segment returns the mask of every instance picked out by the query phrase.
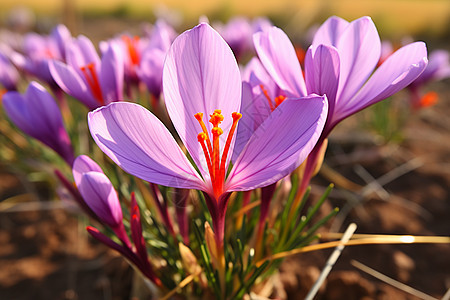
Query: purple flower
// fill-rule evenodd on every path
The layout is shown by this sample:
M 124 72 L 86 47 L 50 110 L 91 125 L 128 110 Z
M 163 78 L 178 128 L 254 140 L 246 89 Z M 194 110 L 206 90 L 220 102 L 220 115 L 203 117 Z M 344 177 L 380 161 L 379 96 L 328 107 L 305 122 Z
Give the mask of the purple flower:
M 122 219 L 123 218 L 121 206 L 118 197 L 117 193 L 108 178 L 94 161 L 87 156 L 81 155 L 76 158 L 73 165 L 73 176 L 78 189 L 85 202 L 98 218 L 101 221 L 110 227 L 116 234 L 126 245 L 130 245 L 128 237 L 126 234 Z
M 267 31 L 255 34 L 254 41 L 259 57 L 268 72 L 274 80 L 288 95 L 301 96 L 311 93 L 326 94 L 329 102 L 329 113 L 323 136 L 327 136 L 335 125 L 347 117 L 367 107 L 392 95 L 412 82 L 425 68 L 427 64 L 427 54 L 425 44 L 421 42 L 412 43 L 401 48 L 392 55 L 373 73 L 381 54 L 381 46 L 379 37 L 375 26 L 369 17 L 360 18 L 350 23 L 337 17 L 330 17 L 316 32 L 313 43 L 307 52 L 305 60 L 305 78 L 304 78 L 293 47 L 285 33 L 281 29 L 274 27 Z
M 243 57 L 246 53 L 250 51 L 254 51 L 252 41 L 252 35 L 257 32 L 265 30 L 273 26 L 268 19 L 264 18 L 259 18 L 253 21 L 253 22 L 246 18 L 242 17 L 234 17 L 229 20 L 226 24 L 215 23 L 213 25 L 220 34 L 229 45 L 238 59 Z
M 91 41 L 86 36 L 80 36 L 71 43 L 67 50 L 67 64 L 57 61 L 52 61 L 49 66 L 51 74 L 56 82 L 62 90 L 80 101 L 90 109 L 94 109 L 112 102 L 123 100 L 123 85 L 124 69 L 123 58 L 120 54 L 118 47 L 115 43 L 110 43 L 101 59 L 99 57 Z
M 202 24 L 180 35 L 174 42 L 167 55 L 163 73 L 163 89 L 168 113 L 182 141 L 198 169 L 194 168 L 166 127 L 150 112 L 138 105 L 130 103 L 114 103 L 90 113 L 88 119 L 92 136 L 99 147 L 115 162 L 126 171 L 145 180 L 161 185 L 179 188 L 202 190 L 205 194 L 219 242 L 223 240 L 223 223 L 228 199 L 231 192 L 249 190 L 269 185 L 288 175 L 304 160 L 314 146 L 318 139 L 325 121 L 327 108 L 325 97 L 312 95 L 303 99 L 286 99 L 254 132 L 235 161 L 230 173 L 226 176 L 230 158 L 229 153 L 233 153 L 236 126 L 240 118 L 241 94 L 241 78 L 236 61 L 230 49 L 223 39 L 208 24 Z M 209 123 L 205 121 L 204 114 L 209 114 L 211 118 Z
M 172 42 L 173 38 L 173 29 L 164 22 L 160 20 L 154 26 L 150 40 L 147 46 L 143 50 L 141 54 L 141 62 L 136 70 L 137 75 L 141 81 L 145 83 L 150 93 L 157 99 L 159 99 L 162 88 L 162 75 L 164 60 Z
M 312 93 L 326 95 L 329 103 L 328 117 L 322 134 L 319 141 L 308 158 L 299 191 L 300 199 L 307 187 L 322 153 L 324 153 L 323 145 L 330 132 L 340 121 L 357 112 L 392 95 L 410 84 L 425 68 L 427 64 L 427 52 L 425 44 L 421 42 L 412 43 L 403 47 L 387 58 L 385 62 L 373 72 L 381 56 L 381 43 L 375 26 L 369 17 L 360 18 L 350 23 L 338 17 L 331 17 L 317 30 L 312 44 L 306 53 L 305 62 L 305 73 L 304 77 L 293 47 L 286 34 L 280 29 L 275 27 L 254 35 L 255 48 L 262 63 L 279 87 L 289 96 L 299 97 Z
M 13 91 L 6 93 L 3 97 L 3 106 L 8 116 L 11 120 L 20 130 L 43 143 L 52 149 L 57 153 L 71 166 L 74 159 L 73 149 L 68 135 L 64 127 L 61 113 L 58 106 L 53 98 L 41 85 L 36 82 L 31 82 L 24 95 Z
M 30 33 L 25 36 L 23 44 L 23 55 L 15 52 L 11 57 L 14 63 L 21 69 L 31 74 L 53 86 L 56 85 L 55 84 L 49 70 L 49 62 L 53 60 L 64 61 L 65 59 L 66 47 L 70 42 L 72 38 L 68 29 L 63 25 L 59 25 L 54 28 L 51 34 L 47 36 L 40 35 L 35 33 Z

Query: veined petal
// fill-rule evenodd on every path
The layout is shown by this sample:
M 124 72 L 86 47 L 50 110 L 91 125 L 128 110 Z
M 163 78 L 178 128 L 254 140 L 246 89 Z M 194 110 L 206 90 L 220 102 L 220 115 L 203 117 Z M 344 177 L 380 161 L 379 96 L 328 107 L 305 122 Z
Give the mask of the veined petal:
M 427 65 L 427 50 L 424 42 L 417 42 L 405 46 L 398 50 L 387 59 L 376 71 L 356 96 L 346 103 L 342 103 L 342 108 L 335 117 L 334 123 L 370 105 L 389 97 L 405 87 L 415 80 L 423 71 Z
M 142 179 L 158 184 L 172 187 L 205 190 L 205 185 L 192 166 L 166 127 L 150 112 L 140 105 L 126 102 L 114 102 L 98 109 L 88 114 L 89 127 L 94 140 L 104 153 L 108 155 L 114 162 L 127 172 Z
M 333 113 L 336 100 L 336 95 L 339 83 L 339 74 L 340 68 L 339 55 L 336 49 L 332 46 L 322 45 L 322 44 L 316 47 L 312 46 L 308 49 L 305 58 L 305 77 L 308 94 L 314 93 L 320 95 L 326 95 L 329 103 L 329 118 Z
M 236 140 L 234 150 L 232 157 L 232 161 L 235 161 L 239 154 L 247 143 L 249 139 L 255 131 L 255 105 L 253 95 L 251 89 L 251 87 L 248 83 L 244 82 L 242 84 L 242 106 L 241 108 L 243 113 L 241 118 L 238 124 L 236 136 Z
M 315 34 L 312 45 L 315 46 L 322 44 L 336 47 L 339 39 L 341 35 L 349 25 L 350 23 L 343 19 L 336 16 L 332 16 L 325 21 L 320 27 Z
M 90 109 L 98 108 L 98 103 L 92 96 L 86 84 L 75 70 L 70 66 L 58 61 L 51 61 L 49 64 L 49 68 L 53 78 L 55 81 L 63 91 L 82 102 L 84 104 Z
M 253 37 L 255 48 L 259 58 L 268 72 L 281 89 L 293 96 L 301 97 L 306 95 L 306 89 L 299 61 L 298 60 L 293 46 L 286 34 L 280 29 L 276 27 L 272 27 L 266 31 L 255 33 Z
M 100 78 L 99 78 L 102 91 L 102 94 L 106 104 L 108 104 L 115 101 L 119 101 L 123 100 L 124 65 L 123 58 L 118 52 L 119 51 L 116 46 L 112 42 L 107 49 L 105 53 L 102 58 L 101 63 Z
M 372 73 L 378 62 L 381 54 L 381 42 L 375 25 L 370 17 L 364 17 L 351 22 L 350 24 L 342 34 L 337 43 L 337 48 L 339 52 L 340 64 L 340 72 L 339 85 L 337 97 L 338 102 L 347 100 L 354 96 L 361 87 L 366 81 Z
M 233 122 L 231 113 L 240 111 L 241 95 L 241 79 L 237 63 L 230 48 L 217 32 L 207 24 L 203 23 L 177 37 L 167 54 L 163 72 L 163 90 L 167 108 L 170 117 L 180 137 L 197 165 L 204 175 L 207 167 L 201 146 L 196 138 L 202 130 L 194 115 L 200 112 L 204 114 L 204 120 L 209 133 L 211 128 L 208 117 L 217 109 L 221 109 L 224 120 L 220 126 L 226 134 L 231 127 Z M 222 150 L 228 135 L 222 133 L 220 146 Z M 234 141 L 229 148 L 232 154 Z M 231 155 L 226 159 L 229 161 Z
M 325 96 L 311 95 L 300 99 L 289 98 L 282 102 L 255 132 L 237 159 L 230 173 L 225 186 L 226 191 L 241 191 L 250 190 L 269 185 L 288 175 L 304 161 L 317 142 L 320 136 L 325 123 L 328 109 L 327 101 Z
M 253 131 L 271 114 L 271 108 L 269 104 L 269 101 L 264 94 L 262 88 L 267 92 L 272 102 L 273 102 L 276 97 L 280 95 L 281 90 L 276 84 L 267 72 L 261 63 L 258 58 L 254 57 L 247 65 L 243 73 L 243 81 L 247 81 L 251 86 L 253 95 L 253 99 L 251 102 L 247 101 L 244 104 L 244 100 L 249 100 L 243 98 L 243 103 L 241 106 L 241 111 L 243 118 L 240 123 L 248 116 L 253 119 L 254 126 Z

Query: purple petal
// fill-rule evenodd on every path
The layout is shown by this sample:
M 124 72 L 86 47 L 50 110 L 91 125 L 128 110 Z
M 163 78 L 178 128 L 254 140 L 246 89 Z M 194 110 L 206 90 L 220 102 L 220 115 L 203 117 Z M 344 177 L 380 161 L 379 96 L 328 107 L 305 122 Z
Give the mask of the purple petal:
M 62 24 L 58 24 L 52 31 L 51 36 L 54 41 L 55 41 L 57 46 L 60 53 L 60 57 L 64 62 L 66 58 L 66 49 L 67 45 L 71 42 L 72 38 L 71 34 L 67 27 Z
M 332 46 L 320 45 L 316 48 L 312 45 L 308 50 L 305 57 L 305 77 L 308 94 L 314 93 L 320 95 L 326 95 L 328 100 L 330 113 L 332 113 L 334 109 L 336 99 L 336 95 L 339 82 L 339 72 L 340 68 L 339 59 L 339 55 L 336 49 Z
M 136 71 L 137 74 L 141 81 L 142 81 L 146 84 L 148 89 L 155 97 L 159 98 L 162 88 L 162 73 L 166 52 L 163 51 L 157 48 L 153 48 L 146 51 L 143 55 L 141 62 Z
M 339 114 L 333 117 L 334 124 L 340 120 L 368 106 L 391 96 L 408 85 L 421 74 L 427 65 L 427 51 L 424 42 L 416 42 L 403 47 L 390 56 L 376 71 L 356 96 L 346 103 L 341 103 L 342 106 L 339 110 Z
M 115 101 L 123 100 L 123 93 L 124 71 L 124 64 L 123 57 L 120 55 L 119 50 L 115 44 L 111 43 L 102 58 L 101 62 L 101 66 L 99 79 L 103 98 L 105 102 L 105 105 Z
M 81 177 L 83 173 L 91 172 L 91 171 L 95 172 L 104 173 L 103 172 L 100 166 L 94 161 L 89 157 L 85 155 L 79 155 L 75 160 L 72 169 L 74 179 L 76 184 L 80 183 L 81 181 Z
M 202 149 L 197 137 L 202 130 L 194 115 L 200 112 L 204 114 L 203 118 L 209 133 L 212 125 L 208 122 L 210 115 L 217 109 L 221 110 L 224 117 L 221 127 L 225 133 L 220 136 L 221 140 L 220 146 L 222 150 L 225 143 L 228 131 L 232 124 L 232 112 L 240 112 L 241 94 L 241 78 L 236 61 L 230 48 L 217 32 L 208 25 L 203 23 L 181 34 L 174 42 L 167 55 L 163 72 L 163 89 L 168 113 L 181 139 L 204 176 L 208 176 L 205 171 L 207 168 Z M 233 150 L 234 143 L 233 141 L 230 148 L 230 154 Z M 229 161 L 231 154 L 227 159 Z
M 141 106 L 133 103 L 123 102 L 114 102 L 106 106 L 89 113 L 88 120 L 90 131 L 97 145 L 117 164 L 127 172 L 142 179 L 161 185 L 181 188 L 196 189 L 206 189 L 204 184 L 166 127 L 150 112 Z
M 293 46 L 286 34 L 280 29 L 276 27 L 273 27 L 266 31 L 256 33 L 253 37 L 255 48 L 262 63 L 268 72 L 281 89 L 294 96 L 301 97 L 306 95 L 306 89 L 299 61 L 298 60 Z
M 312 45 L 316 46 L 320 44 L 328 45 L 336 47 L 339 39 L 342 34 L 349 25 L 349 23 L 343 19 L 335 16 L 332 16 L 325 21 L 320 27 L 317 31 L 314 37 Z
M 364 17 L 351 22 L 350 24 L 342 34 L 338 41 L 337 45 L 340 61 L 340 74 L 337 101 L 344 101 L 354 96 L 372 73 L 378 62 L 381 54 L 381 42 L 375 26 L 370 17 Z
M 100 64 L 100 59 L 98 54 L 94 46 L 90 40 L 85 36 L 81 35 L 76 38 L 67 50 L 68 51 L 67 56 L 67 63 L 75 68 L 79 68 L 85 66 L 90 63 L 92 63 L 97 66 L 101 65 Z
M 100 172 L 90 171 L 92 172 L 82 173 L 80 182 L 76 182 L 78 188 L 83 198 L 91 209 L 99 218 L 99 219 L 112 228 L 118 228 L 122 222 L 122 212 L 119 200 L 116 192 L 107 176 Z
M 63 91 L 82 102 L 84 104 L 90 109 L 93 109 L 99 106 L 99 104 L 93 97 L 89 89 L 86 84 L 76 71 L 69 65 L 67 65 L 58 61 L 51 61 L 49 64 L 49 68 L 53 78 L 55 81 Z
M 28 108 L 22 95 L 18 92 L 14 91 L 11 91 L 2 96 L 2 104 L 6 113 L 11 121 L 22 131 L 27 134 L 38 139 L 35 133 L 35 128 L 30 120 Z
M 230 173 L 226 183 L 226 191 L 241 191 L 250 190 L 269 185 L 288 175 L 304 161 L 317 142 L 320 136 L 325 123 L 328 108 L 327 101 L 325 96 L 310 95 L 310 96 L 298 99 L 287 99 L 278 106 L 270 116 L 255 132 L 239 156 Z

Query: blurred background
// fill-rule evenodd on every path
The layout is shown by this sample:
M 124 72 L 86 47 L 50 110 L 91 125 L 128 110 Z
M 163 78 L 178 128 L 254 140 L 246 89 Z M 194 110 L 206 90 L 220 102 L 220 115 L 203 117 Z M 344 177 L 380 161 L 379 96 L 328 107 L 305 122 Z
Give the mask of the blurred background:
M 164 17 L 170 20 L 175 25 L 193 26 L 198 20 L 199 16 L 205 15 L 212 20 L 218 20 L 225 21 L 234 15 L 242 15 L 251 17 L 268 16 L 276 25 L 297 33 L 315 24 L 319 24 L 332 15 L 337 15 L 348 20 L 352 20 L 362 16 L 369 15 L 374 19 L 382 38 L 399 39 L 406 35 L 421 36 L 425 35 L 438 38 L 448 37 L 450 32 L 450 2 L 446 0 L 362 0 L 358 1 L 348 0 L 280 0 L 276 1 L 262 0 L 192 0 L 188 1 L 172 0 L 161 1 L 151 0 L 45 0 L 41 1 L 31 0 L 5 0 L 0 3 L 1 19 L 11 26 L 20 22 L 28 22 L 32 23 L 39 19 L 40 26 L 48 26 L 56 21 L 65 23 L 75 33 L 84 31 L 83 23 L 87 20 L 108 17 L 147 21 L 151 21 L 158 17 Z M 114 30 L 110 26 L 103 30 Z

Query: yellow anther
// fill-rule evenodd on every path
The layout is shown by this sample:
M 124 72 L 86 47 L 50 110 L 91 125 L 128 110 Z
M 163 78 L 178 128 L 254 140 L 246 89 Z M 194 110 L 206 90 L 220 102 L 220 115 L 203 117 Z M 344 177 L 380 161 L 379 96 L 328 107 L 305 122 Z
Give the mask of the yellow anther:
M 241 113 L 233 112 L 232 115 L 233 121 L 235 121 L 239 120 L 242 116 L 242 115 Z
M 223 130 L 221 128 L 217 127 L 213 127 L 211 131 L 214 137 L 215 136 L 221 136 L 219 135 L 223 134 Z
M 221 114 L 221 110 L 215 110 L 213 114 L 209 116 L 211 117 L 209 121 L 213 126 L 214 127 L 218 127 L 220 123 L 224 120 L 224 116 Z
M 281 96 L 277 96 L 275 99 L 276 107 L 278 107 L 286 98 L 286 96 L 280 95 Z
M 198 134 L 198 141 L 201 142 L 206 140 L 207 139 L 207 135 L 203 132 L 202 132 Z
M 198 113 L 193 116 L 199 121 L 201 121 L 203 117 L 203 113 L 200 112 Z

